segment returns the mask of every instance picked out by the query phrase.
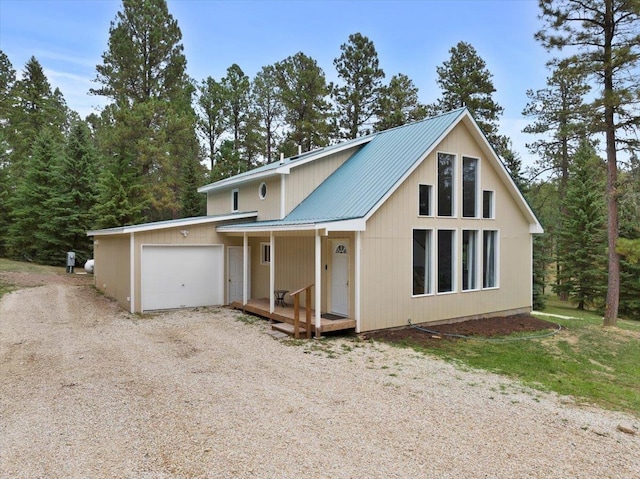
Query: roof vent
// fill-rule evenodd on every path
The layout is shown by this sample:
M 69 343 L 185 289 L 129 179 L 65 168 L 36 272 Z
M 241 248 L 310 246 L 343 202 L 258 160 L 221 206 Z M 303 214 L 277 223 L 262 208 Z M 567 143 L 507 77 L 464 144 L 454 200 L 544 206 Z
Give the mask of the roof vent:
M 280 164 L 284 164 L 284 153 L 281 152 L 280 155 Z
M 302 153 L 302 146 L 300 145 L 298 145 L 298 155 L 301 155 Z

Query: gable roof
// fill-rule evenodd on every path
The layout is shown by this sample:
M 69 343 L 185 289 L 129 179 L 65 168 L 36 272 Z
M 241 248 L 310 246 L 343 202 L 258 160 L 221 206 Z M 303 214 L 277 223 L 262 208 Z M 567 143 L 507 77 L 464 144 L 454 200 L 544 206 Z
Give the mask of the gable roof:
M 484 151 L 486 157 L 492 159 L 497 172 L 528 221 L 532 233 L 544 232 L 537 219 L 506 169 L 465 107 L 431 118 L 369 135 L 369 141 L 335 171 L 282 220 L 263 221 L 218 227 L 219 231 L 294 229 L 364 230 L 367 220 L 423 161 L 455 126 L 462 122 L 468 127 L 471 134 Z
M 205 193 L 235 187 L 241 184 L 281 174 L 289 174 L 291 169 L 325 157 L 335 153 L 360 146 L 367 143 L 373 139 L 373 135 L 368 135 L 334 145 L 323 147 L 294 156 L 270 163 L 240 174 L 198 188 L 198 193 Z

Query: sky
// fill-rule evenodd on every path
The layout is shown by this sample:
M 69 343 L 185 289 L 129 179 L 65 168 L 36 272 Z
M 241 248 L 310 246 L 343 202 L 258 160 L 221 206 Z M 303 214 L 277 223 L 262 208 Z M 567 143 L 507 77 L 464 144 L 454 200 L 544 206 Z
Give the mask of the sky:
M 315 59 L 329 81 L 338 81 L 332 61 L 341 54 L 340 46 L 348 41 L 349 34 L 360 32 L 374 43 L 387 82 L 394 74 L 405 73 L 418 88 L 420 101 L 431 104 L 440 96 L 436 68 L 449 59 L 451 48 L 461 41 L 471 44 L 492 73 L 495 89 L 494 100 L 504 108 L 499 130 L 513 139 L 514 150 L 520 154 L 526 167 L 534 160 L 524 145 L 534 139 L 520 131 L 533 120 L 521 115 L 527 101 L 526 90 L 544 88 L 548 72 L 545 65 L 550 56 L 534 39 L 534 33 L 541 28 L 537 0 L 279 0 L 168 0 L 168 7 L 182 31 L 188 74 L 198 82 L 210 76 L 218 80 L 224 76 L 228 67 L 236 62 L 251 79 L 263 66 L 272 64 L 300 51 Z M 103 98 L 87 94 L 90 88 L 95 87 L 96 68 L 108 46 L 109 26 L 122 6 L 121 0 L 0 0 L 0 46 L 19 75 L 30 56 L 35 56 L 42 66 L 53 88 L 60 87 L 69 107 L 84 117 L 106 103 Z

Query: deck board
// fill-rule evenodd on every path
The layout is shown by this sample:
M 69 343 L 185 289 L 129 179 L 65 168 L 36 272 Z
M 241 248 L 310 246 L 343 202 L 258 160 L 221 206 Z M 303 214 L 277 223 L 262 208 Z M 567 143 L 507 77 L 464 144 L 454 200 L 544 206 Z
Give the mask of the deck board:
M 267 298 L 251 299 L 244 307 L 241 302 L 233 302 L 232 307 L 239 309 L 276 321 L 284 323 L 293 324 L 294 320 L 294 310 L 293 305 L 280 306 L 276 306 L 273 314 L 270 313 L 270 301 Z M 355 319 L 348 318 L 332 319 L 321 318 L 321 324 L 319 333 L 353 329 L 357 326 Z M 306 328 L 305 308 L 301 308 L 300 313 L 300 326 L 302 329 Z M 311 331 L 316 333 L 315 322 L 315 310 L 311 310 Z

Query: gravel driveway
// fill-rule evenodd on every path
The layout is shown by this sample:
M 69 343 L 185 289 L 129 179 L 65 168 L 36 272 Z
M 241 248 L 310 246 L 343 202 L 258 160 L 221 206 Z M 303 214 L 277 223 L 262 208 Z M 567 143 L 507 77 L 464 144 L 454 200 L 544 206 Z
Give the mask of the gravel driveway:
M 439 360 L 424 357 L 410 351 L 352 339 L 312 341 L 301 345 L 271 338 L 264 320 L 251 325 L 237 320 L 239 313 L 223 309 L 188 310 L 141 316 L 129 315 L 87 285 L 53 283 L 8 294 L 0 301 L 0 477 L 84 478 L 99 477 L 159 478 L 172 477 L 251 478 L 633 478 L 640 474 L 640 436 L 619 432 L 618 424 L 638 428 L 638 418 L 574 405 L 571 400 L 533 391 L 494 375 L 461 370 Z

